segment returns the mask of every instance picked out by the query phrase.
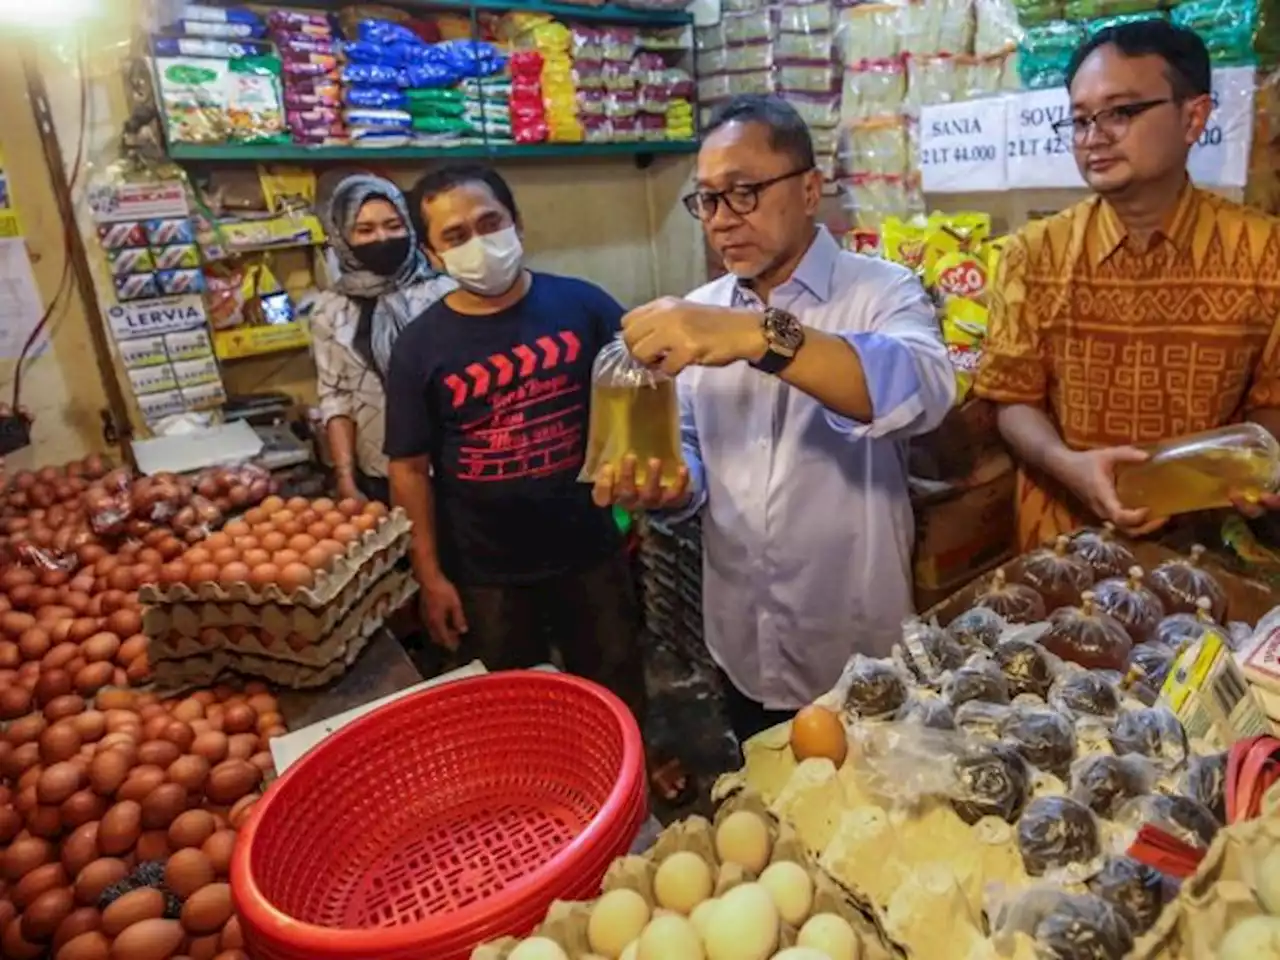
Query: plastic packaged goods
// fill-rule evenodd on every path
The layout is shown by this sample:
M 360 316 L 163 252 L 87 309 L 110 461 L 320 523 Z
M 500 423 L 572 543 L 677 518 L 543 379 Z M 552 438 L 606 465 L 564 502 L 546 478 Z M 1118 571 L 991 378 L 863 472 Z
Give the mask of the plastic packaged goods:
M 1064 7 L 1064 0 L 1012 0 L 1020 23 L 1024 25 L 1037 24 L 1052 20 L 1060 20 L 1065 16 Z
M 959 57 L 948 52 L 928 55 L 912 56 L 907 60 L 907 95 L 904 101 L 907 107 L 914 111 L 930 104 L 948 103 L 967 99 L 967 91 L 963 89 L 962 81 L 965 75 Z
M 1139 12 L 1123 13 L 1100 17 L 1088 21 L 1085 28 L 1091 37 L 1105 30 L 1122 25 L 1156 19 L 1167 19 L 1165 12 L 1160 10 L 1148 10 Z
M 1108 521 L 1101 530 L 1089 528 L 1077 532 L 1070 538 L 1070 551 L 1082 559 L 1092 568 L 1095 580 L 1099 581 L 1112 577 L 1122 576 L 1136 564 L 1136 558 L 1126 546 L 1115 539 L 1115 526 Z
M 699 76 L 722 73 L 757 71 L 773 69 L 774 64 L 775 45 L 770 43 L 751 44 L 722 47 L 699 51 L 697 58 L 697 68 Z
M 902 32 L 901 25 L 902 5 L 891 3 L 866 3 L 842 9 L 840 13 L 840 23 L 837 29 L 837 41 L 841 49 L 842 61 L 846 67 L 853 67 L 863 62 L 897 57 L 904 49 L 901 44 Z
M 1151 639 L 1167 645 L 1172 649 L 1177 649 L 1186 644 L 1196 642 L 1209 630 L 1221 630 L 1221 626 L 1212 617 L 1212 601 L 1207 597 L 1200 597 L 1197 601 L 1197 610 L 1195 614 L 1175 613 L 1165 617 L 1156 625 Z
M 858 653 L 848 662 L 837 685 L 843 709 L 854 717 L 861 719 L 882 719 L 890 717 L 900 709 L 907 699 L 908 686 L 901 672 L 890 662 L 874 659 Z
M 991 609 L 1010 623 L 1031 623 L 1044 620 L 1046 613 L 1044 599 L 1033 589 L 1021 584 L 1007 582 L 1005 571 L 997 568 L 988 587 L 974 602 L 974 606 Z
M 1155 592 L 1146 585 L 1149 581 L 1141 567 L 1135 565 L 1130 568 L 1126 577 L 1114 577 L 1097 583 L 1092 590 L 1096 607 L 1108 614 L 1121 625 L 1135 643 L 1143 643 L 1153 638 L 1155 629 L 1166 612 L 1164 605 Z M 1121 665 L 1112 669 L 1122 669 Z
M 860 172 L 881 175 L 905 175 L 909 168 L 909 148 L 906 123 L 902 117 L 893 115 L 881 115 L 851 122 L 846 128 L 847 148 L 841 155 L 845 168 L 851 172 Z
M 955 786 L 950 797 L 951 807 L 970 826 L 987 816 L 997 817 L 1011 824 L 1017 822 L 1031 798 L 1032 771 L 1019 752 L 1006 743 L 975 744 L 966 748 L 954 759 Z
M 963 646 L 968 648 L 995 649 L 1007 625 L 1004 620 L 996 611 L 983 607 L 975 607 L 957 616 L 946 628 L 947 634 Z
M 1150 929 L 1159 917 L 1164 905 L 1164 878 L 1160 872 L 1145 864 L 1126 856 L 1114 856 L 1108 858 L 1102 869 L 1088 883 L 1089 891 L 1112 905 L 1126 920 L 1135 934 L 1140 935 Z
M 283 66 L 279 58 L 267 56 L 226 59 L 183 57 L 158 57 L 154 59 L 158 99 L 169 142 L 203 144 L 230 143 L 272 143 L 288 141 L 283 102 L 282 77 Z
M 778 8 L 778 28 L 781 33 L 804 34 L 820 34 L 829 33 L 835 26 L 835 8 L 830 2 L 784 4 Z
M 966 657 L 966 650 L 942 629 L 913 617 L 903 622 L 900 643 L 894 646 L 894 660 L 918 682 L 927 685 L 936 685 L 940 683 L 945 672 L 958 669 L 963 665 Z
M 1149 509 L 1151 516 L 1160 517 L 1230 506 L 1233 498 L 1250 498 L 1275 489 L 1280 482 L 1280 443 L 1264 428 L 1249 421 L 1171 440 L 1145 448 L 1150 458 L 1142 463 L 1122 466 L 1117 470 L 1116 487 L 1118 496 L 1126 507 Z
M 1088 716 L 1113 717 L 1119 712 L 1120 700 L 1116 685 L 1095 671 L 1075 667 L 1063 669 L 1051 685 L 1048 695 L 1048 703 L 1055 708 L 1077 717 Z
M 1202 804 L 1186 796 L 1151 793 L 1136 798 L 1121 805 L 1115 813 L 1115 822 L 1136 829 L 1144 825 L 1156 826 L 1186 843 L 1199 848 L 1208 848 L 1222 825 L 1210 810 Z
M 1192 757 L 1182 778 L 1179 787 L 1182 794 L 1194 800 L 1209 810 L 1220 823 L 1226 823 L 1226 782 L 1228 767 L 1228 754 L 1224 752 L 1204 756 Z
M 1155 639 L 1135 646 L 1131 650 L 1128 668 L 1130 672 L 1136 670 L 1140 673 L 1130 690 L 1138 698 L 1149 705 L 1154 704 L 1176 657 L 1178 648 Z
M 776 67 L 777 88 L 784 93 L 797 93 L 823 95 L 835 92 L 837 75 L 833 65 L 793 64 L 783 64 Z
M 1042 698 L 1046 698 L 1054 680 L 1055 672 L 1052 659 L 1046 650 L 1033 640 L 1012 636 L 997 642 L 993 652 L 993 659 L 1004 675 L 1008 684 L 1010 695 L 1015 698 L 1024 694 L 1029 694 Z
M 954 714 L 949 705 L 940 698 L 912 695 L 896 713 L 894 719 L 898 722 L 906 724 L 916 724 L 926 728 L 945 731 L 954 730 L 956 726 Z
M 1259 5 L 1256 0 L 1190 0 L 1172 7 L 1169 16 L 1175 24 L 1193 30 L 1203 39 L 1215 65 L 1239 65 L 1255 63 L 1254 38 L 1258 25 Z
M 627 455 L 636 456 L 636 483 L 647 483 L 650 460 L 660 460 L 663 483 L 674 483 L 683 464 L 679 426 L 679 414 L 674 382 L 659 371 L 644 366 L 634 359 L 619 335 L 602 349 L 594 363 L 587 450 L 584 464 L 579 479 L 585 482 L 593 481 L 600 468 L 607 465 L 617 470 Z
M 1024 86 L 1031 89 L 1042 89 L 1062 85 L 1070 59 L 1075 50 L 1087 37 L 1084 27 L 1078 23 L 1055 20 L 1027 27 L 1019 48 L 1018 70 Z
M 1132 641 L 1124 626 L 1096 604 L 1094 594 L 1086 590 L 1079 605 L 1059 608 L 1050 617 L 1050 626 L 1038 640 L 1046 650 L 1065 661 L 1077 664 L 1087 669 L 1124 670 L 1132 647 Z
M 721 25 L 725 43 L 731 45 L 764 42 L 772 40 L 776 33 L 776 24 L 771 11 L 767 8 L 758 11 L 726 14 L 722 17 Z
M 976 56 L 987 57 L 1014 50 L 1023 35 L 1015 0 L 974 0 L 974 13 L 975 29 L 973 43 L 973 51 Z
M 1187 760 L 1188 746 L 1186 733 L 1180 721 L 1164 706 L 1122 711 L 1116 720 L 1109 737 L 1116 755 L 1136 754 L 1146 757 L 1166 769 L 1178 768 Z
M 969 702 L 978 701 L 991 704 L 1007 704 L 1010 700 L 1008 684 L 1000 670 L 991 660 L 981 660 L 957 669 L 946 675 L 943 684 L 943 697 L 954 710 Z
M 832 63 L 834 39 L 832 34 L 828 32 L 802 33 L 792 33 L 784 32 L 779 34 L 771 46 L 778 61 L 804 63 Z
M 1086 562 L 1069 551 L 1070 541 L 1067 536 L 1059 536 L 1052 546 L 1047 546 L 1026 555 L 1019 564 L 1018 581 L 1037 590 L 1045 600 L 1046 608 L 1050 610 L 1079 604 L 1083 593 L 1093 585 L 1094 577 L 1092 570 Z
M 1035 768 L 1061 778 L 1067 777 L 1075 757 L 1076 745 L 1075 731 L 1072 724 L 1064 715 L 1050 708 L 1015 705 L 1006 712 L 999 729 L 1000 737 L 1015 749 Z
M 1158 779 L 1158 771 L 1149 761 L 1137 756 L 1119 757 L 1104 753 L 1085 756 L 1073 763 L 1070 773 L 1070 796 L 1102 818 L 1110 819 L 1128 802 L 1151 791 Z
M 1227 600 L 1225 591 L 1213 575 L 1200 565 L 1206 549 L 1199 544 L 1191 548 L 1189 557 L 1166 561 L 1151 571 L 1146 580 L 1151 589 L 1161 600 L 1167 613 L 1197 613 L 1201 608 L 1199 600 L 1206 597 L 1210 602 L 1209 614 L 1216 622 L 1223 623 L 1227 614 Z
M 1033 940 L 1032 955 L 1047 960 L 1123 960 L 1134 946 L 1134 934 L 1125 916 L 1107 901 L 1093 893 L 1070 893 L 1054 883 L 1021 890 L 1010 902 L 996 911 L 993 920 L 994 938 L 1008 956 L 1013 954 L 1016 933 Z
M 1085 879 L 1100 868 L 1101 841 L 1098 821 L 1095 815 L 1086 805 L 1066 797 L 1049 796 L 1030 800 L 1018 822 L 1018 845 L 1026 872 L 1032 877 L 1065 875 L 1077 880 Z

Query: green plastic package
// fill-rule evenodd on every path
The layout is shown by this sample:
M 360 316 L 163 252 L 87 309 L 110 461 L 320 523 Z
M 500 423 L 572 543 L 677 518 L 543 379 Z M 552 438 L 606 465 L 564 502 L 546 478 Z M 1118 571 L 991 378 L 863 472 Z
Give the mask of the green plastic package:
M 1018 70 L 1023 86 L 1030 89 L 1041 89 L 1062 85 L 1065 81 L 1066 71 L 1075 50 L 1087 37 L 1084 24 L 1058 20 L 1026 28 L 1019 50 Z
M 1101 18 L 1110 18 L 1157 11 L 1164 5 L 1160 0 L 1068 0 L 1064 9 L 1064 18 L 1071 20 L 1093 20 Z
M 1191 0 L 1173 7 L 1170 16 L 1175 24 L 1195 31 L 1205 42 L 1215 65 L 1245 65 L 1255 63 L 1254 38 L 1258 25 L 1258 5 L 1256 0 Z
M 1050 21 L 1062 19 L 1064 15 L 1064 5 L 1062 0 L 1014 0 L 1014 6 L 1017 12 L 1019 23 L 1025 27 Z
M 1149 11 L 1147 12 L 1121 14 L 1099 18 L 1089 21 L 1086 25 L 1087 33 L 1092 37 L 1104 30 L 1112 27 L 1121 26 L 1125 24 L 1155 19 L 1168 19 L 1163 11 Z

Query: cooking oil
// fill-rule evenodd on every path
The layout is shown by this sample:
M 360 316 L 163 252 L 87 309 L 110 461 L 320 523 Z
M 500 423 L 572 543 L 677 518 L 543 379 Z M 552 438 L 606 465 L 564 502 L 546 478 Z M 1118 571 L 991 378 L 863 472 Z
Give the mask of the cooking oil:
M 592 386 L 588 447 L 582 477 L 594 478 L 600 467 L 606 465 L 619 469 L 624 457 L 629 454 L 636 457 L 635 479 L 638 487 L 648 482 L 649 461 L 656 459 L 662 463 L 660 482 L 664 485 L 674 484 L 683 462 L 681 451 L 678 402 L 674 380 L 663 379 L 651 384 L 622 386 L 597 382 Z

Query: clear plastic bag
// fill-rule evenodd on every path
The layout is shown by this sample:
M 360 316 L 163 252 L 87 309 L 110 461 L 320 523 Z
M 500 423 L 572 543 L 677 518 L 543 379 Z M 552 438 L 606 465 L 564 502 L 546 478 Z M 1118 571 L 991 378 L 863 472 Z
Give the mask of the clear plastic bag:
M 1032 799 L 1018 820 L 1018 845 L 1026 872 L 1033 877 L 1049 876 L 1080 881 L 1096 873 L 1101 866 L 1101 836 L 1097 817 L 1088 806 L 1067 797 L 1050 796 Z
M 837 34 L 844 64 L 851 67 L 864 61 L 897 57 L 902 52 L 901 33 L 902 6 L 890 3 L 867 3 L 842 10 Z
M 1105 900 L 1093 893 L 1070 893 L 1055 885 L 1046 884 L 1021 891 L 1011 901 L 992 911 L 995 940 L 999 949 L 1007 955 L 1015 951 L 1016 935 L 1030 938 L 1034 943 L 1035 955 L 1050 960 L 1123 960 L 1134 946 L 1134 934 L 1125 916 Z
M 908 693 L 908 685 L 901 671 L 889 661 L 871 658 L 858 653 L 847 664 L 835 689 L 843 709 L 855 719 L 883 719 L 893 716 L 905 703 Z
M 1126 856 L 1109 857 L 1099 873 L 1088 881 L 1089 891 L 1112 905 L 1126 920 L 1135 934 L 1141 935 L 1151 928 L 1159 917 L 1165 902 L 1165 881 L 1160 872 L 1145 864 Z
M 951 796 L 957 788 L 956 757 L 965 751 L 964 740 L 957 732 L 931 728 L 915 723 L 886 722 L 862 725 L 854 729 L 854 749 L 859 759 L 859 771 L 866 788 L 879 797 L 901 806 L 915 806 L 927 798 Z
M 1157 566 L 1146 579 L 1151 589 L 1162 602 L 1166 613 L 1196 613 L 1200 608 L 1198 601 L 1203 596 L 1211 601 L 1210 616 L 1219 623 L 1223 623 L 1227 613 L 1227 598 L 1224 590 L 1215 577 L 1200 565 L 1206 550 L 1200 545 L 1194 545 L 1188 557 L 1170 560 Z
M 1072 765 L 1070 773 L 1070 796 L 1087 807 L 1099 816 L 1110 820 L 1125 803 L 1150 792 L 1158 780 L 1159 772 L 1151 762 L 1139 756 L 1116 756 L 1108 754 L 1096 754 L 1080 758 Z
M 1048 699 L 1050 705 L 1073 716 L 1093 716 L 1111 718 L 1117 714 L 1120 706 L 1120 700 L 1116 685 L 1096 671 L 1069 667 L 1063 669 L 1050 688 Z
M 1046 614 L 1044 600 L 1036 590 L 1021 584 L 1007 582 L 1005 569 L 996 569 L 990 584 L 977 598 L 974 603 L 974 607 L 983 607 L 993 610 L 1009 623 L 1031 623 L 1043 620 Z
M 965 661 L 966 651 L 941 628 L 914 617 L 906 620 L 902 625 L 901 642 L 895 645 L 893 651 L 894 660 L 919 683 L 932 686 L 939 684 L 944 673 L 959 668 Z
M 1034 707 L 1017 705 L 1009 708 L 1000 726 L 1000 737 L 1015 749 L 1035 768 L 1061 778 L 1067 777 L 1075 757 L 1076 743 L 1074 726 L 1064 715 L 1048 707 Z
M 912 694 L 895 715 L 895 721 L 906 724 L 914 724 L 935 730 L 948 731 L 956 729 L 956 722 L 954 714 L 949 705 L 943 700 L 937 697 L 929 697 Z
M 1003 618 L 995 611 L 986 607 L 974 607 L 956 617 L 946 628 L 947 634 L 967 649 L 994 649 L 999 641 L 1007 626 Z
M 1033 551 L 1024 557 L 1018 567 L 1018 580 L 1041 594 L 1045 601 L 1046 609 L 1051 610 L 1078 605 L 1081 601 L 1081 595 L 1093 585 L 1094 575 L 1091 567 L 1086 561 L 1070 552 L 1070 538 L 1061 535 L 1052 546 Z
M 969 700 L 953 710 L 955 728 L 975 740 L 997 742 L 1001 736 L 1001 728 L 1009 709 L 1007 705 L 995 704 L 979 700 Z
M 210 468 L 197 475 L 194 485 L 196 493 L 213 503 L 224 514 L 247 509 L 260 503 L 273 492 L 275 485 L 270 473 L 264 468 L 252 462 L 236 465 L 227 465 Z
M 1220 823 L 1226 823 L 1226 784 L 1228 765 L 1228 753 L 1222 752 L 1192 758 L 1179 784 L 1179 792 L 1202 805 L 1211 812 Z
M 1174 613 L 1163 618 L 1156 626 L 1152 635 L 1152 642 L 1165 644 L 1174 650 L 1198 641 L 1209 631 L 1221 631 L 1221 627 L 1213 618 L 1211 613 L 1212 601 L 1207 597 L 1200 597 L 1197 602 L 1196 614 Z
M 993 659 L 1005 677 L 1012 697 L 1029 694 L 1046 699 L 1056 674 L 1055 658 L 1037 642 L 1016 636 L 1012 636 L 998 642 L 993 651 Z
M 1136 672 L 1140 675 L 1135 678 L 1130 690 L 1137 697 L 1149 706 L 1154 704 L 1177 655 L 1176 649 L 1156 640 L 1134 646 L 1130 654 L 1128 666 L 1129 676 Z
M 1136 830 L 1145 825 L 1154 826 L 1192 846 L 1204 849 L 1209 847 L 1222 825 L 1211 811 L 1198 801 L 1186 796 L 1149 793 L 1124 803 L 1116 810 L 1114 818 L 1116 822 Z
M 674 485 L 684 464 L 681 449 L 678 401 L 674 381 L 660 371 L 643 366 L 632 356 L 620 335 L 604 347 L 597 356 L 592 369 L 592 391 L 587 449 L 579 481 L 592 482 L 603 465 L 619 470 L 625 457 L 632 454 L 636 459 L 636 484 L 648 483 L 650 464 L 656 460 L 661 464 L 661 482 Z
M 1096 607 L 1110 616 L 1122 626 L 1136 645 L 1152 639 L 1155 628 L 1166 613 L 1165 607 L 1156 593 L 1146 585 L 1144 572 L 1141 567 L 1133 566 L 1124 578 L 1116 577 L 1105 580 L 1095 585 L 1092 592 Z
M 973 825 L 985 817 L 994 816 L 1011 824 L 1017 821 L 1030 800 L 1032 787 L 1032 770 L 1019 752 L 1003 742 L 970 746 L 954 759 L 952 767 L 955 779 L 950 798 L 951 807 L 966 823 Z
M 1063 607 L 1050 616 L 1050 625 L 1040 639 L 1041 646 L 1061 659 L 1091 669 L 1124 670 L 1132 647 L 1132 642 L 1121 623 L 1095 605 L 1094 594 L 1086 590 L 1079 607 Z
M 1008 683 L 997 665 L 992 660 L 974 658 L 974 661 L 949 673 L 943 681 L 943 696 L 954 710 L 971 701 L 980 701 L 993 704 L 1008 704 L 1010 700 Z
M 1111 744 L 1117 755 L 1136 754 L 1146 757 L 1166 769 L 1173 769 L 1181 766 L 1187 760 L 1188 748 L 1186 732 L 1174 714 L 1165 707 L 1151 707 L 1141 709 L 1122 711 L 1117 718 L 1110 735 Z

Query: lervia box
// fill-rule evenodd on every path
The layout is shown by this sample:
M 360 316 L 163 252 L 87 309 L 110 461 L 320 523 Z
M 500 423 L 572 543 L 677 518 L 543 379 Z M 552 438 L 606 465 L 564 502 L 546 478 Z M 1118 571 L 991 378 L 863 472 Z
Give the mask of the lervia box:
M 145 604 L 175 604 L 202 601 L 222 604 L 236 602 L 258 605 L 273 603 L 318 609 L 326 606 L 350 583 L 356 579 L 371 558 L 398 543 L 401 554 L 406 548 L 410 523 L 403 511 L 397 507 L 380 524 L 349 545 L 346 554 L 335 559 L 327 570 L 318 572 L 314 587 L 287 594 L 276 584 L 259 591 L 245 583 L 238 583 L 227 589 L 213 582 L 201 584 L 194 589 L 184 584 L 169 585 L 145 584 L 139 590 L 139 599 Z
M 754 881 L 757 877 L 735 864 L 720 864 L 715 845 L 715 827 L 732 813 L 745 809 L 762 817 L 770 832 L 771 846 L 770 864 L 788 860 L 802 866 L 814 883 L 814 902 L 810 914 L 833 913 L 848 921 L 859 939 L 861 960 L 888 960 L 905 957 L 905 951 L 886 934 L 877 912 L 819 867 L 787 824 L 780 822 L 769 813 L 760 798 L 744 790 L 728 797 L 717 811 L 715 825 L 698 815 L 669 825 L 644 854 L 615 859 L 602 882 L 602 893 L 624 888 L 637 891 L 653 910 L 657 903 L 653 881 L 659 865 L 674 852 L 691 851 L 704 859 L 712 867 L 715 883 L 712 896 L 719 897 L 740 884 Z M 594 902 L 556 902 L 552 904 L 543 923 L 529 935 L 555 940 L 571 958 L 590 956 L 587 930 Z M 507 960 L 520 941 L 512 936 L 475 947 L 470 960 Z M 794 945 L 797 930 L 783 922 L 778 945 L 779 950 Z

